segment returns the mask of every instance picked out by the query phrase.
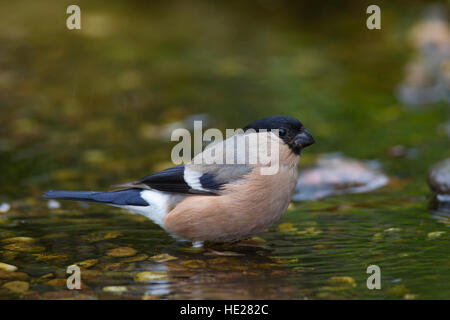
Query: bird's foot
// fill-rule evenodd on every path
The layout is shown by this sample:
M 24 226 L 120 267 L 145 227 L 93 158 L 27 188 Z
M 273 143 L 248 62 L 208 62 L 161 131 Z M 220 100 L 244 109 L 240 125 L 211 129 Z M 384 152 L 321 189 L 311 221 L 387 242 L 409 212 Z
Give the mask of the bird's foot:
M 193 241 L 192 244 L 192 248 L 203 248 L 204 242 L 202 241 Z

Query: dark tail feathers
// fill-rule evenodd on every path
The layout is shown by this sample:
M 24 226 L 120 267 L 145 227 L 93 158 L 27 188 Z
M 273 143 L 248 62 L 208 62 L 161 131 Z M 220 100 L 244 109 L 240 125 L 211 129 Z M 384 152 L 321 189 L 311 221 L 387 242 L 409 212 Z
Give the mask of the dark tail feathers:
M 122 190 L 106 192 L 86 191 L 65 191 L 51 190 L 46 192 L 43 196 L 44 199 L 55 199 L 68 200 L 85 201 L 105 203 L 105 204 L 124 205 L 146 206 L 150 205 L 140 196 L 142 189 L 134 188 Z

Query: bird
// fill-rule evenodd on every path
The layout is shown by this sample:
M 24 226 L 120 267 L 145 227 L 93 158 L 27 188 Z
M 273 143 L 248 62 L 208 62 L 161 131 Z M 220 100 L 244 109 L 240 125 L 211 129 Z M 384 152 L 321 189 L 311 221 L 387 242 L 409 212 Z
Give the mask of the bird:
M 277 221 L 287 209 L 295 190 L 298 176 L 297 168 L 303 149 L 315 143 L 314 139 L 301 122 L 295 118 L 283 114 L 259 119 L 249 124 L 232 136 L 219 142 L 213 142 L 189 162 L 171 167 L 149 175 L 139 180 L 116 185 L 120 189 L 109 191 L 74 191 L 50 190 L 43 195 L 43 199 L 55 199 L 97 202 L 129 210 L 130 212 L 140 214 L 148 218 L 178 240 L 192 242 L 194 247 L 201 247 L 206 242 L 222 243 L 243 240 L 263 231 Z M 268 169 L 269 164 L 261 161 L 249 161 L 261 148 L 268 152 L 269 145 L 275 146 L 270 152 L 278 156 L 275 173 L 264 174 L 263 169 Z M 217 159 L 224 159 L 229 153 L 235 162 L 230 163 L 208 162 L 215 153 Z M 258 141 L 254 144 L 241 144 L 247 141 Z M 244 146 L 244 151 L 240 150 L 240 146 Z

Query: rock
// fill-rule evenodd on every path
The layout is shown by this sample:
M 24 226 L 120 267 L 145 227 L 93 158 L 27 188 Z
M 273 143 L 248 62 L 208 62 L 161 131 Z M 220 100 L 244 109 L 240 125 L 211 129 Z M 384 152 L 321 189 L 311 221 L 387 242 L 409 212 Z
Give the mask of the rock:
M 14 243 L 4 246 L 4 249 L 21 252 L 32 252 L 30 253 L 44 251 L 45 249 L 44 247 L 40 246 L 36 246 L 30 245 L 26 243 Z
M 0 213 L 5 213 L 9 211 L 11 207 L 8 203 L 1 203 L 0 206 Z
M 135 281 L 144 282 L 160 280 L 166 280 L 169 278 L 168 277 L 167 273 L 163 272 L 141 272 L 137 274 L 136 275 L 134 278 Z
M 229 257 L 238 256 L 243 256 L 244 254 L 231 251 L 218 251 L 210 248 L 209 247 L 208 252 L 204 253 L 204 255 L 221 256 Z
M 47 203 L 47 207 L 50 209 L 59 209 L 61 206 L 59 202 L 55 200 L 49 200 Z
M 283 232 L 288 233 L 292 232 L 296 232 L 299 230 L 291 223 L 281 223 L 283 224 L 279 224 L 277 228 L 279 232 Z
M 329 283 L 334 286 L 337 286 L 342 287 L 340 286 L 347 287 L 356 287 L 356 282 L 352 277 L 346 276 L 334 276 L 329 279 L 328 280 Z
M 406 287 L 405 285 L 401 284 L 397 285 L 396 285 L 387 289 L 387 293 L 390 295 L 399 296 L 403 296 L 409 293 L 409 291 Z
M 445 234 L 445 231 L 434 231 L 436 232 L 431 232 L 427 234 L 427 238 L 431 240 L 434 239 L 436 239 L 440 237 L 444 234 Z
M 103 290 L 105 292 L 119 294 L 128 291 L 127 287 L 123 286 L 106 286 L 108 287 L 104 287 Z
M 7 243 L 32 243 L 36 240 L 30 237 L 13 237 L 11 238 L 3 239 L 2 242 Z
M 165 262 L 178 259 L 177 257 L 172 256 L 168 254 L 161 254 L 157 255 L 150 257 L 150 259 L 156 262 Z
M 129 247 L 119 247 L 112 249 L 108 250 L 106 254 L 109 256 L 116 257 L 129 257 L 134 255 L 138 252 L 134 249 Z
M 74 263 L 74 265 L 78 265 L 79 267 L 88 269 L 89 268 L 97 264 L 98 263 L 98 259 L 88 259 L 90 260 L 85 260 L 80 262 Z
M 448 20 L 445 13 L 447 8 L 436 6 L 430 6 L 427 11 L 423 19 L 413 26 L 409 35 L 410 41 L 416 50 L 416 54 L 411 62 L 407 64 L 405 77 L 397 90 L 397 96 L 400 101 L 406 105 L 411 106 L 419 106 L 436 102 L 441 100 L 446 102 L 450 102 L 450 94 L 448 89 L 450 85 L 450 31 L 448 27 Z
M 5 263 L 0 262 L 0 270 L 4 271 L 13 272 L 17 270 L 18 268 L 16 266 L 7 264 Z
M 203 261 L 201 260 L 195 259 L 193 260 L 185 260 L 180 263 L 182 265 L 190 269 L 195 269 L 202 268 L 206 267 L 206 263 Z
M 401 145 L 397 145 L 390 147 L 387 151 L 387 153 L 390 157 L 395 158 L 399 158 L 406 157 L 411 159 L 412 158 L 417 158 L 420 152 L 417 148 L 406 148 L 405 146 Z
M 344 157 L 338 154 L 329 154 L 321 157 L 315 165 L 306 168 L 300 171 L 295 193 L 292 199 L 295 201 L 314 200 L 329 196 L 350 193 L 356 193 L 367 192 L 382 187 L 388 183 L 388 178 L 380 172 L 375 162 L 366 162 Z
M 20 272 L 16 272 L 4 271 L 0 270 L 0 279 L 9 280 L 26 280 L 28 279 L 28 275 L 26 273 Z
M 140 262 L 145 260 L 148 259 L 148 255 L 146 254 L 142 254 L 129 258 L 121 260 L 121 263 L 125 263 Z
M 113 231 L 111 232 L 97 232 L 86 235 L 81 236 L 81 240 L 91 242 L 98 242 L 104 240 L 110 239 L 114 239 L 123 235 L 122 233 Z
M 51 261 L 55 263 L 61 262 L 61 263 L 67 260 L 70 257 L 66 254 L 50 254 L 43 252 L 45 253 L 41 253 L 33 254 L 37 261 Z
M 446 212 L 450 212 L 450 157 L 432 166 L 428 172 L 427 181 L 434 195 L 431 202 L 431 207 L 437 211 Z
M 305 230 L 297 232 L 296 234 L 299 235 L 313 236 L 321 234 L 322 232 L 321 230 L 317 229 L 314 227 L 306 227 Z
M 28 282 L 20 281 L 11 281 L 13 282 L 8 282 L 3 285 L 3 288 L 5 288 L 13 292 L 18 293 L 23 293 L 29 290 L 29 286 Z
M 67 279 L 63 278 L 55 278 L 57 279 L 52 279 L 44 283 L 46 284 L 46 285 L 54 287 L 61 287 L 66 288 L 67 286 Z
M 439 194 L 446 194 L 450 195 L 450 157 L 432 166 L 429 170 L 427 180 L 430 187 L 434 193 Z

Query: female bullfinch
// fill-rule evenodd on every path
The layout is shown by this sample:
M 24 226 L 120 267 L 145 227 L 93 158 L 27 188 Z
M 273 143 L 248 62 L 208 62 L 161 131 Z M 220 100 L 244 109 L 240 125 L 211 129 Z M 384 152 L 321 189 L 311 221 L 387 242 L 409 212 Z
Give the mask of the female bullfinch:
M 59 199 L 98 202 L 126 209 L 147 217 L 178 239 L 191 241 L 200 245 L 203 241 L 228 242 L 240 240 L 262 231 L 278 220 L 288 207 L 297 182 L 297 167 L 302 149 L 313 144 L 314 140 L 298 119 L 287 116 L 271 116 L 253 122 L 245 127 L 242 131 L 223 141 L 211 144 L 188 164 L 175 166 L 147 176 L 139 180 L 121 185 L 121 189 L 107 192 L 85 191 L 47 191 L 43 197 L 47 199 Z M 261 151 L 271 155 L 271 162 L 261 160 Z

